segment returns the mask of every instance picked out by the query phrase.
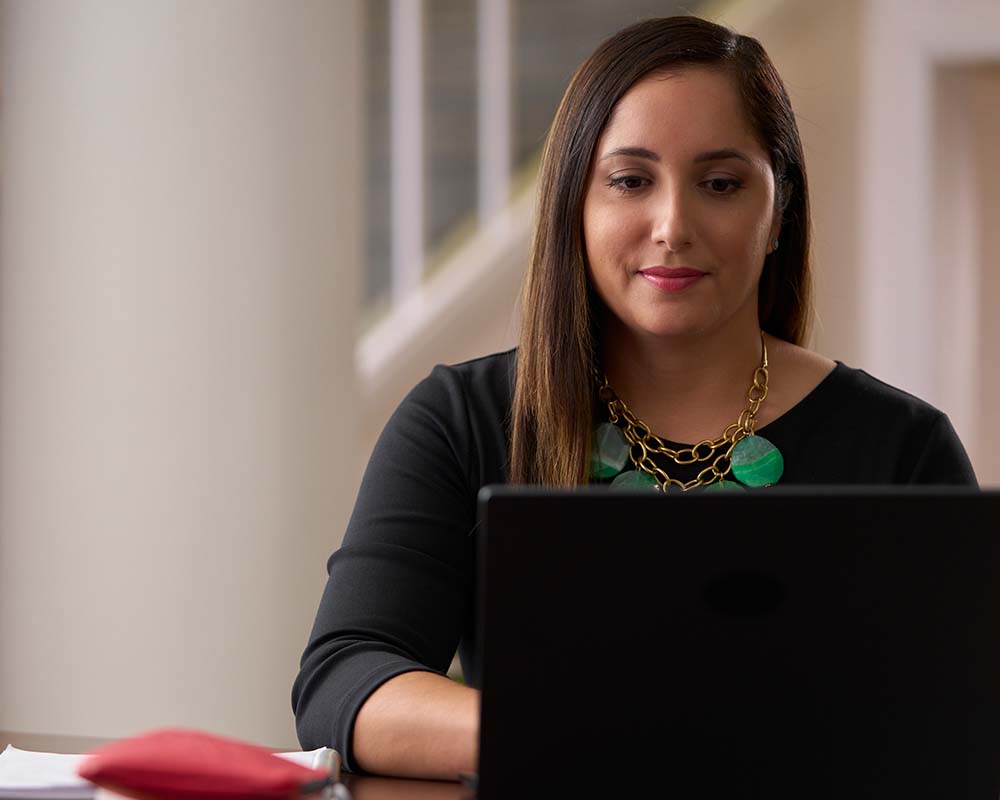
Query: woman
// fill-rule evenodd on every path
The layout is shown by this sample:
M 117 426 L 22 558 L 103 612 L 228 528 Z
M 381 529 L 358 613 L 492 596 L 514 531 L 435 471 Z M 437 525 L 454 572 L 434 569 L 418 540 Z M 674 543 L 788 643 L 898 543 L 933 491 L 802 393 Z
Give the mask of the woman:
M 476 768 L 478 709 L 473 555 L 476 493 L 482 485 L 507 481 L 567 487 L 596 481 L 671 489 L 800 483 L 976 483 L 970 463 L 947 418 L 924 402 L 804 348 L 810 313 L 809 204 L 802 149 L 788 97 L 772 64 L 757 42 L 695 17 L 640 22 L 605 41 L 575 74 L 557 113 L 542 159 L 537 230 L 524 295 L 519 349 L 451 367 L 439 367 L 400 404 L 373 453 L 342 548 L 329 561 L 329 584 L 292 694 L 302 746 L 336 746 L 350 768 L 402 775 L 450 778 Z M 469 687 L 443 677 L 457 646 Z

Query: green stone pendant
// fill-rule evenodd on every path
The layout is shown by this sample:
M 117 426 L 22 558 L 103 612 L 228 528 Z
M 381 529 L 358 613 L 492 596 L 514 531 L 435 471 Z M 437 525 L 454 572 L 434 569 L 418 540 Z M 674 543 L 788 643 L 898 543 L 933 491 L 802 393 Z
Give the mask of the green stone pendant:
M 655 478 L 647 472 L 639 470 L 629 470 L 618 475 L 610 484 L 610 488 L 617 490 L 659 490 L 659 484 Z
M 610 478 L 621 473 L 629 459 L 629 445 L 622 431 L 614 423 L 606 422 L 598 425 L 595 430 L 591 456 L 591 477 L 598 478 Z
M 761 487 L 775 485 L 782 475 L 784 466 L 782 454 L 772 443 L 760 436 L 753 435 L 740 440 L 734 447 L 731 454 L 731 469 L 733 476 L 743 484 L 750 487 Z

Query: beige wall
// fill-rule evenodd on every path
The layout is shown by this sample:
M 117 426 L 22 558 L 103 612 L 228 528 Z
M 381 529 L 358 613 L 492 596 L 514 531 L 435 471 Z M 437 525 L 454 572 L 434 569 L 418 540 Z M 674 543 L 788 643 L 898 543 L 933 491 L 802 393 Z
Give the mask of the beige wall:
M 354 495 L 357 399 L 353 360 L 360 264 L 360 5 L 350 0 L 279 3 L 266 0 L 9 1 L 3 7 L 2 217 L 0 255 L 0 729 L 113 737 L 167 723 L 191 725 L 276 746 L 295 746 L 288 693 L 325 578 L 324 562 L 346 519 Z

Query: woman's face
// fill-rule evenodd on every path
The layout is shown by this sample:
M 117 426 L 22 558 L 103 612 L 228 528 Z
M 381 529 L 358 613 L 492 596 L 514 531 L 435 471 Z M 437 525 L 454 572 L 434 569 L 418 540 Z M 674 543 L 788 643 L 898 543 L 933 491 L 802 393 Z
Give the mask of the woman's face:
M 769 156 L 754 136 L 731 78 L 720 71 L 691 67 L 668 74 L 651 74 L 632 87 L 620 100 L 598 142 L 584 199 L 583 228 L 590 283 L 610 312 L 606 325 L 619 323 L 634 335 L 675 336 L 710 333 L 730 325 L 757 325 L 757 286 L 769 246 L 778 234 L 779 216 L 775 214 L 775 186 Z

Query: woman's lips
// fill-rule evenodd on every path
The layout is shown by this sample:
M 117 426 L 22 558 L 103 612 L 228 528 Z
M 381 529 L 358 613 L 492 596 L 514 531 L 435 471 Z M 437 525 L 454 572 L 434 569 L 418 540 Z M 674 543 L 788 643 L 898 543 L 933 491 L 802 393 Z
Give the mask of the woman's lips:
M 668 292 L 679 292 L 696 283 L 708 273 L 693 268 L 683 267 L 672 268 L 658 266 L 641 269 L 638 274 L 659 289 Z

